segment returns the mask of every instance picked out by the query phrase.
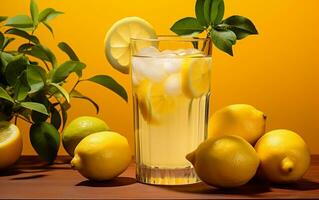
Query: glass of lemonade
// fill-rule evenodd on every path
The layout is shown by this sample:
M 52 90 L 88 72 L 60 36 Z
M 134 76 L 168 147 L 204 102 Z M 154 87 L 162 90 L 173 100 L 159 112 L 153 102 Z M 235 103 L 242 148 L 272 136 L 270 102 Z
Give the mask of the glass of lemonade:
M 209 113 L 210 83 L 211 67 L 211 43 L 209 39 L 195 38 L 189 38 L 174 36 L 160 36 L 155 39 L 131 38 L 131 45 L 132 56 L 131 61 L 131 73 L 133 92 L 135 142 L 136 170 L 137 180 L 144 183 L 163 185 L 168 185 L 191 184 L 199 181 L 191 164 L 185 157 L 189 153 L 196 149 L 199 144 L 206 139 L 207 133 L 207 124 Z

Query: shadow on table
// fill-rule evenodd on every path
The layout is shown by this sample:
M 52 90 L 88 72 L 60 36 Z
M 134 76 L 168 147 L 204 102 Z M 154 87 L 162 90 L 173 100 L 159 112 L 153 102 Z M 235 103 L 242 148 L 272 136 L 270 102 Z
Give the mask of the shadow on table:
M 302 179 L 298 181 L 299 182 L 288 184 L 272 184 L 271 186 L 275 188 L 291 190 L 297 190 L 301 191 L 314 190 L 319 189 L 319 183 L 317 182 L 312 181 L 307 179 Z
M 42 161 L 38 158 L 34 159 L 36 158 L 29 159 L 27 158 L 31 158 L 30 156 L 26 156 L 21 159 L 14 165 L 12 167 L 2 171 L 0 171 L 0 177 L 5 176 L 13 176 L 26 173 L 38 173 L 45 172 L 53 170 L 66 169 L 70 169 L 71 171 L 71 167 L 69 163 L 68 157 L 66 157 L 62 160 L 57 160 L 53 163 L 55 164 L 50 165 L 47 163 Z
M 222 189 L 224 188 L 219 188 L 211 187 L 204 183 L 199 183 L 187 185 L 175 186 L 160 186 L 167 189 L 176 191 L 181 192 L 191 193 L 206 194 L 226 194 L 224 195 L 231 194 L 229 195 L 236 194 L 240 194 L 253 195 L 270 192 L 271 190 L 269 184 L 259 184 L 254 181 L 252 181 L 247 184 L 243 186 L 235 188 L 228 188 Z
M 115 187 L 129 185 L 136 183 L 136 179 L 129 177 L 118 177 L 114 179 L 109 181 L 94 181 L 86 180 L 81 182 L 75 185 L 78 186 L 97 187 Z
M 21 174 L 35 173 L 39 173 L 48 171 L 48 169 L 9 169 L 5 171 L 1 171 L 0 173 L 0 177 L 9 176 L 13 176 Z
M 237 188 L 217 188 L 211 187 L 204 183 L 199 183 L 187 185 L 175 186 L 160 186 L 163 188 L 180 192 L 192 193 L 207 194 L 223 194 L 228 195 L 226 194 L 234 195 L 232 194 L 247 195 L 255 195 L 269 192 L 273 189 L 299 190 L 300 191 L 315 190 L 319 189 L 319 183 L 306 179 L 302 179 L 296 183 L 288 184 L 271 184 L 267 182 L 262 182 L 258 179 L 254 179 L 247 184 Z
M 49 175 L 41 174 L 36 174 L 38 175 L 34 175 L 19 177 L 11 178 L 11 180 L 22 180 L 35 179 L 45 177 Z

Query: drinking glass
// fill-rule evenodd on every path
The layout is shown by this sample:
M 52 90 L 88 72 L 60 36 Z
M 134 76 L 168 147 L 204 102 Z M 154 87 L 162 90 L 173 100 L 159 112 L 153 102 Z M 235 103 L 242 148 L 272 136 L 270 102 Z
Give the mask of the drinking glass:
M 133 104 L 135 141 L 136 175 L 138 181 L 144 183 L 162 185 L 170 185 L 191 184 L 199 181 L 191 164 L 185 157 L 189 153 L 196 149 L 198 145 L 206 139 L 207 135 L 207 125 L 209 113 L 210 85 L 211 63 L 211 43 L 209 39 L 203 38 L 190 38 L 174 36 L 159 36 L 155 39 L 143 38 L 131 38 L 131 73 L 133 96 Z

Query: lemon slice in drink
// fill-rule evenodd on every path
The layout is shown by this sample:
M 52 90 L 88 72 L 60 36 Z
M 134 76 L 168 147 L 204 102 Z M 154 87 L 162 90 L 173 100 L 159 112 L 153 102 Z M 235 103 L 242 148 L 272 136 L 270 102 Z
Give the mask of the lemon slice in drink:
M 154 29 L 151 24 L 144 20 L 138 17 L 128 17 L 120 20 L 113 24 L 109 31 L 107 32 L 104 43 L 105 43 L 105 54 L 107 59 L 114 68 L 123 73 L 129 73 L 130 58 L 131 54 L 130 45 L 130 38 L 156 38 L 156 34 Z M 142 45 L 142 43 L 138 43 L 142 46 L 136 48 L 141 49 L 147 46 L 151 46 L 148 44 Z
M 209 58 L 189 58 L 185 57 L 181 72 L 182 76 L 182 88 L 183 92 L 187 97 L 192 98 L 196 98 L 201 96 L 204 94 L 209 91 L 210 85 L 210 68 L 211 63 Z
M 163 85 L 160 83 L 152 83 L 148 80 L 144 80 L 140 85 L 137 91 L 137 93 L 139 101 L 139 107 L 144 119 L 149 122 L 154 123 L 158 123 L 164 119 L 167 114 L 171 113 L 174 109 L 176 107 L 177 99 L 165 93 L 165 89 Z
M 0 124 L 0 169 L 4 169 L 10 166 L 16 162 L 20 156 L 22 151 L 22 145 L 23 147 L 22 140 L 22 136 L 19 130 L 15 125 L 10 123 L 6 121 L 1 121 Z

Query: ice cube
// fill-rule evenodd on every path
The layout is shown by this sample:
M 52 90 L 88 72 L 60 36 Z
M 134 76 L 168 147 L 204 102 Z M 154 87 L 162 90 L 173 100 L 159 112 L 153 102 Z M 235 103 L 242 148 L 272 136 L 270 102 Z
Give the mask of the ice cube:
M 173 51 L 175 50 L 168 50 L 170 49 L 161 51 L 161 54 L 165 54 L 163 55 L 168 54 L 174 54 L 178 55 Z
M 132 60 L 132 73 L 137 74 L 135 75 L 140 74 L 141 76 L 143 68 L 145 64 L 146 63 L 142 61 L 144 60 L 140 57 L 133 57 Z
M 152 46 L 148 46 L 150 47 L 146 47 L 140 50 L 137 55 L 142 56 L 149 56 L 153 57 L 158 56 L 158 55 L 160 52 L 158 49 Z
M 180 58 L 161 58 L 163 65 L 164 68 L 167 73 L 170 74 L 175 73 L 180 71 L 182 63 L 182 59 Z
M 179 56 L 186 54 L 184 53 L 185 49 L 176 49 L 178 50 L 174 50 L 174 53 Z
M 164 84 L 164 88 L 167 95 L 176 96 L 181 94 L 181 77 L 180 73 L 170 75 L 165 81 Z
M 164 79 L 166 76 L 167 75 L 160 58 L 139 57 L 138 57 L 133 57 L 132 62 L 132 73 L 139 76 L 142 81 L 145 78 L 150 80 L 154 82 L 158 82 Z
M 132 82 L 133 86 L 138 86 L 140 82 L 144 79 L 142 73 L 143 68 L 143 64 L 144 64 L 141 58 L 135 57 L 133 57 L 132 60 Z
M 159 57 L 177 57 L 178 56 L 175 51 L 171 50 L 165 50 L 161 52 L 160 51 Z
M 144 58 L 147 60 L 145 64 L 147 64 L 148 65 L 144 67 L 142 73 L 145 77 L 146 78 L 152 81 L 157 82 L 158 82 L 164 79 L 167 75 L 167 74 L 163 66 L 161 59 L 157 58 Z
M 132 73 L 132 84 L 134 87 L 138 87 L 141 81 L 136 75 L 137 74 Z
M 193 49 L 179 49 L 175 51 L 177 55 L 181 56 L 192 55 L 203 55 L 203 51 L 202 53 L 200 50 L 192 48 Z

